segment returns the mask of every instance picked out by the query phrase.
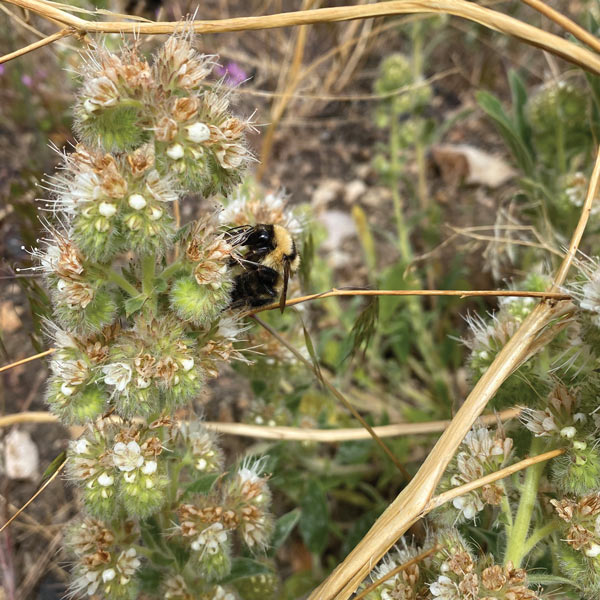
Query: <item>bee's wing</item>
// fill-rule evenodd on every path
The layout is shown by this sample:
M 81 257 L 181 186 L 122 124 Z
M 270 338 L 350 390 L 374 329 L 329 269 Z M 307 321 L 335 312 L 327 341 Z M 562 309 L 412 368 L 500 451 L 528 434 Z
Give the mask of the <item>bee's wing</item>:
M 280 310 L 283 314 L 286 304 L 287 292 L 288 286 L 288 282 L 290 275 L 290 263 L 288 259 L 284 259 L 283 264 L 283 287 L 280 299 Z

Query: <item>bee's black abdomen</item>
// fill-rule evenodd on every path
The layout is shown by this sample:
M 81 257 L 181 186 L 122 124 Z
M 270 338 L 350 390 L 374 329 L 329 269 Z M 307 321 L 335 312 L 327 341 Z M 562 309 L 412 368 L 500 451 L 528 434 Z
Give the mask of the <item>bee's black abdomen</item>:
M 280 278 L 279 273 L 270 267 L 260 266 L 256 268 L 249 270 L 237 275 L 234 279 L 233 289 L 231 295 L 231 308 L 238 308 L 242 306 L 258 307 L 270 303 L 278 294 L 276 288 Z

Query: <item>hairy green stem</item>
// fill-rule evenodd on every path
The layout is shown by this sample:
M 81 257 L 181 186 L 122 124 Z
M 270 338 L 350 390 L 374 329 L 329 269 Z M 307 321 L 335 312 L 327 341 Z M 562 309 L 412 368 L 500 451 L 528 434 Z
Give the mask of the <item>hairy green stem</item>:
M 545 462 L 541 462 L 529 467 L 526 472 L 516 517 L 507 542 L 505 557 L 505 564 L 511 560 L 515 568 L 519 568 L 528 551 L 526 544 L 527 537 L 529 530 L 534 509 L 537 503 L 537 495 L 540 479 L 546 464 Z M 544 442 L 539 438 L 534 437 L 531 444 L 529 456 L 534 456 L 540 453 Z
M 531 534 L 524 544 L 524 556 L 530 552 L 542 539 L 556 531 L 558 528 L 558 524 L 555 519 L 551 519 L 548 523 L 544 525 L 533 530 Z
M 160 273 L 158 277 L 166 281 L 167 280 L 183 267 L 183 260 L 176 260 L 171 264 L 163 269 L 161 273 Z
M 104 273 L 108 280 L 116 284 L 117 285 L 131 296 L 133 297 L 138 296 L 140 292 L 135 286 L 125 279 L 122 274 L 109 268 L 104 271 Z
M 145 296 L 149 298 L 152 297 L 154 286 L 156 257 L 153 253 L 145 255 L 142 259 L 142 290 Z
M 392 176 L 391 188 L 398 236 L 398 246 L 403 263 L 408 264 L 412 259 L 412 255 L 407 228 L 404 218 L 402 202 L 400 197 L 399 186 L 400 180 L 399 175 L 400 171 L 399 152 L 400 154 L 398 114 L 392 109 L 391 120 L 391 125 L 389 139 L 390 165 L 390 169 Z

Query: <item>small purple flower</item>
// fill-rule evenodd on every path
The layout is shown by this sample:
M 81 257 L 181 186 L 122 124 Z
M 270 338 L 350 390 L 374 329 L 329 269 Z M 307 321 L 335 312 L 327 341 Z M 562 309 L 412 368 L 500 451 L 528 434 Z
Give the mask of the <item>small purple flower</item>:
M 31 87 L 33 83 L 33 81 L 31 77 L 29 75 L 26 74 L 21 76 L 21 81 L 26 87 Z
M 219 65 L 215 69 L 215 73 L 220 77 L 225 77 L 225 83 L 233 87 L 237 86 L 244 82 L 248 77 L 247 73 L 235 62 L 229 62 L 224 66 Z
M 0 64 L 0 76 L 2 76 L 5 72 L 5 66 L 4 64 Z

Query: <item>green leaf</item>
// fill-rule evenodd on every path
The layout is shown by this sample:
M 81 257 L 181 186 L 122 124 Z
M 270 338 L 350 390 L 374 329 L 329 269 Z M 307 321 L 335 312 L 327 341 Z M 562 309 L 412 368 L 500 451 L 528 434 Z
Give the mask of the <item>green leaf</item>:
M 67 459 L 66 451 L 62 451 L 56 458 L 55 457 L 45 470 L 41 478 L 40 482 L 40 486 L 56 473 L 56 472 Z
M 301 319 L 304 334 L 305 344 L 308 351 L 314 367 L 317 376 L 322 383 L 323 379 L 319 363 L 315 349 L 310 335 L 305 325 L 303 320 Z
M 304 494 L 301 500 L 300 507 L 302 513 L 299 524 L 299 529 L 303 540 L 310 552 L 317 554 L 321 554 L 327 545 L 329 529 L 329 516 L 326 496 L 320 483 L 316 480 L 312 479 L 308 483 Z
M 184 492 L 184 496 L 195 494 L 207 494 L 211 489 L 217 479 L 218 479 L 220 475 L 219 471 L 214 473 L 210 473 L 203 475 L 187 486 Z
M 163 578 L 161 572 L 148 565 L 144 565 L 137 571 L 136 576 L 140 583 L 140 590 L 147 593 L 154 593 L 159 587 Z
M 244 557 L 233 558 L 230 573 L 218 583 L 222 584 L 226 584 L 239 579 L 272 572 L 272 569 L 267 565 L 256 560 Z
M 534 168 L 534 159 L 521 137 L 518 129 L 505 112 L 499 99 L 488 92 L 484 91 L 480 91 L 476 93 L 476 98 L 479 105 L 494 122 L 512 153 L 516 162 L 525 174 L 531 175 Z
M 519 137 L 524 143 L 533 158 L 534 152 L 532 141 L 531 129 L 525 114 L 525 108 L 528 98 L 528 94 L 524 82 L 516 70 L 510 69 L 508 75 L 509 83 L 511 91 L 513 110 L 516 127 L 519 133 Z
M 376 296 L 367 297 L 367 303 L 359 315 L 351 331 L 352 345 L 350 352 L 346 358 L 355 356 L 358 351 L 362 348 L 363 354 L 364 355 L 376 329 L 379 316 L 379 298 Z
M 301 517 L 301 512 L 299 509 L 295 509 L 282 516 L 276 521 L 275 528 L 271 541 L 271 548 L 270 555 L 274 554 L 275 550 L 282 546 L 283 544 L 289 536 Z
M 124 304 L 126 315 L 128 317 L 141 309 L 147 298 L 143 293 L 138 295 L 127 299 Z
M 150 517 L 141 523 L 141 535 L 145 545 L 152 549 L 156 549 L 165 550 L 164 539 L 159 523 L 155 517 Z
M 376 272 L 376 255 L 375 244 L 371 230 L 369 226 L 366 214 L 362 208 L 358 205 L 354 205 L 352 208 L 352 215 L 357 231 L 360 242 L 362 247 L 369 272 L 374 275 Z
M 315 241 L 312 232 L 308 232 L 303 241 L 302 246 L 302 258 L 298 275 L 299 275 L 301 286 L 304 291 L 310 289 L 310 278 L 315 256 Z

